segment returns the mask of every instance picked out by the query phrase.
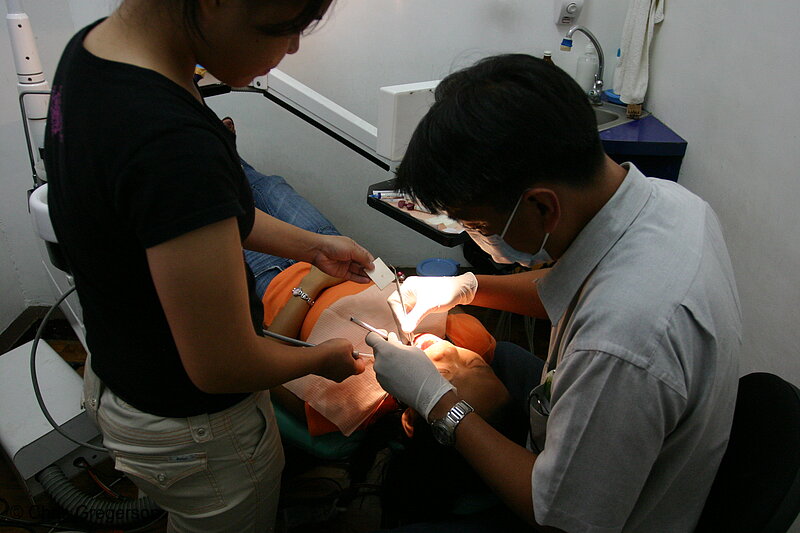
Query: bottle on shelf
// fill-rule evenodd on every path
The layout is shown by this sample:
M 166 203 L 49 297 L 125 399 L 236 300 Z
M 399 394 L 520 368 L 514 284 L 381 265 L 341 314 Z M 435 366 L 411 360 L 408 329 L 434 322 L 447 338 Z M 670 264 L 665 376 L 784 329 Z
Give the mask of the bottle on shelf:
M 616 55 L 616 60 L 614 66 L 610 69 L 609 82 L 606 86 L 607 87 L 604 91 L 605 96 L 608 101 L 620 105 L 624 105 L 620 99 L 619 94 L 614 89 L 614 84 L 617 76 L 617 72 L 620 68 L 621 62 L 621 49 L 618 48 Z
M 616 55 L 614 64 L 611 70 L 610 80 L 607 87 L 613 91 L 615 78 L 617 71 L 620 67 L 621 63 L 621 50 L 622 49 L 618 48 Z
M 575 79 L 584 91 L 587 92 L 593 88 L 599 62 L 597 54 L 593 45 L 590 43 L 586 45 L 585 52 L 578 60 Z

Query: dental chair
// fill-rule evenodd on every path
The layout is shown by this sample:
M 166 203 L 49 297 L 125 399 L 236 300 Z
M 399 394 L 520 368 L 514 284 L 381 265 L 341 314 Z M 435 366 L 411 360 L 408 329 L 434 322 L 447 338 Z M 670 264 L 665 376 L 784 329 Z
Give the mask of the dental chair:
M 359 449 L 364 440 L 365 434 L 364 430 L 357 431 L 350 436 L 346 436 L 338 432 L 334 432 L 316 436 L 311 436 L 305 423 L 299 420 L 290 414 L 278 404 L 273 401 L 273 406 L 284 446 L 290 446 L 298 449 L 316 458 L 324 460 L 339 461 L 348 459 Z
M 768 373 L 752 373 L 740 379 L 729 443 L 706 502 L 695 533 L 786 533 L 800 513 L 800 389 L 779 377 Z

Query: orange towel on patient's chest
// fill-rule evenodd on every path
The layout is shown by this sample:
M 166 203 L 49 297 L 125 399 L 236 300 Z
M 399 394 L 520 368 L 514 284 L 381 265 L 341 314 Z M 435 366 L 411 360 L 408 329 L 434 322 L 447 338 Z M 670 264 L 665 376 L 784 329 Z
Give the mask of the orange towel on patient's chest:
M 481 355 L 487 362 L 491 362 L 496 344 L 495 340 L 475 317 L 464 313 L 452 313 L 447 316 L 446 327 L 447 336 L 453 344 L 472 350 Z M 296 263 L 275 277 L 270 283 L 263 297 L 265 324 L 270 324 L 291 297 L 292 288 L 301 286 L 301 282 L 312 267 L 307 263 Z M 317 299 L 315 304 L 310 308 L 301 327 L 299 339 L 307 340 L 322 312 L 335 302 L 344 297 L 357 294 L 368 288 L 372 284 L 361 284 L 347 281 L 326 289 Z M 309 432 L 313 436 L 335 431 L 339 428 L 306 403 L 306 415 Z M 397 402 L 389 395 L 367 420 L 361 424 L 360 429 L 369 425 L 385 413 L 397 407 Z

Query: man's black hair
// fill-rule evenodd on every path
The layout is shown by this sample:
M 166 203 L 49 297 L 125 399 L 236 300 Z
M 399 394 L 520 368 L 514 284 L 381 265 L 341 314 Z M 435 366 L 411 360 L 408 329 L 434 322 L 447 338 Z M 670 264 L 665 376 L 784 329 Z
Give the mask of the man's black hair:
M 397 187 L 417 199 L 419 203 L 435 213 L 470 206 L 490 206 L 500 210 L 510 209 L 523 191 L 536 182 L 561 183 L 579 187 L 589 184 L 600 169 L 604 158 L 594 112 L 583 90 L 568 74 L 558 67 L 526 54 L 509 54 L 485 58 L 472 66 L 447 76 L 436 88 L 434 104 L 415 130 L 398 172 Z

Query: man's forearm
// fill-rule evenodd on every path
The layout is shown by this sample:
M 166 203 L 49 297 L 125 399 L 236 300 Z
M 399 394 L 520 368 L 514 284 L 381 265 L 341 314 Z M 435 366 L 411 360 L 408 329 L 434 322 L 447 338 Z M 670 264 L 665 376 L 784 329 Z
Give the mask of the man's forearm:
M 478 280 L 478 290 L 472 303 L 473 305 L 512 312 L 537 318 L 549 318 L 539 297 L 536 282 L 546 274 L 547 270 L 542 269 L 517 274 L 503 275 L 484 275 L 476 276 Z
M 535 455 L 504 437 L 475 412 L 466 416 L 456 429 L 455 448 L 490 487 L 507 505 L 528 523 L 533 523 L 531 476 Z M 459 399 L 455 393 L 451 391 L 440 400 L 430 413 L 430 420 L 443 418 L 447 412 Z
M 465 417 L 456 429 L 455 438 L 455 448 L 510 509 L 541 533 L 564 533 L 556 529 L 539 525 L 535 520 L 532 497 L 532 472 L 537 455 L 505 437 L 476 413 L 471 413 Z M 447 412 L 459 399 L 455 392 L 448 392 L 437 404 L 430 413 L 431 420 L 444 417 Z

